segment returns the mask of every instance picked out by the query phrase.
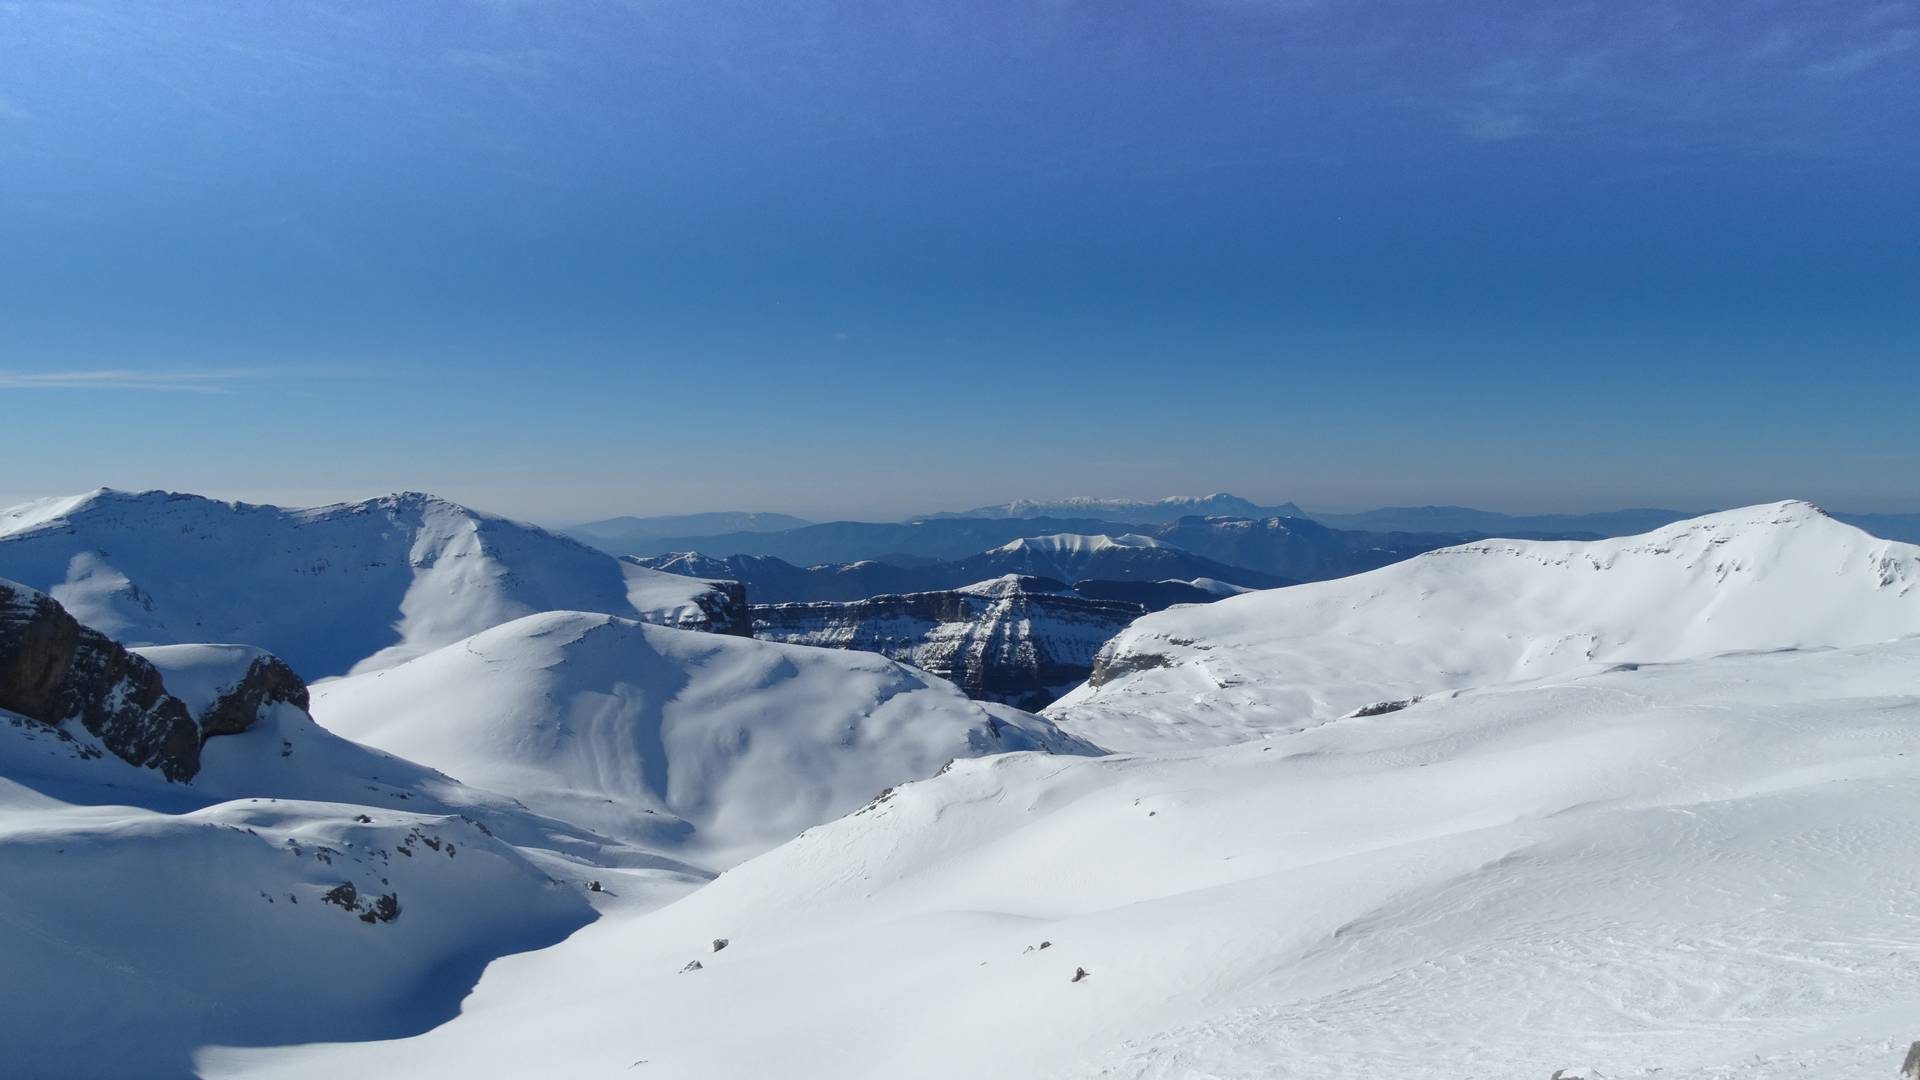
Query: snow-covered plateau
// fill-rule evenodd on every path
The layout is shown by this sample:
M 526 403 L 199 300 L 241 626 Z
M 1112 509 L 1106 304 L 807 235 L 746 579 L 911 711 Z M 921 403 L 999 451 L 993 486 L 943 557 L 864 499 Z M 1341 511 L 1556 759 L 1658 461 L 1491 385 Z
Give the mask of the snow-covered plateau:
M 1219 601 L 1143 614 L 1100 651 L 1089 681 L 1039 715 L 969 699 L 939 676 L 875 654 L 714 634 L 634 599 L 633 566 L 543 532 L 416 496 L 309 512 L 99 492 L 1 512 L 0 657 L 0 1073 L 8 1076 L 894 1078 L 1658 1080 L 1860 1080 L 1896 1076 L 1920 1017 L 1920 548 L 1874 538 L 1803 503 L 1762 504 L 1594 542 L 1493 540 L 1441 549 L 1354 577 L 1259 592 L 1194 580 Z M 842 604 L 803 632 L 939 640 L 941 619 L 889 607 L 864 632 Z M 1003 613 L 1009 642 L 1046 636 L 1018 604 Z M 1003 580 L 967 594 L 987 606 L 1021 590 Z M 1083 555 L 1090 544 L 1064 539 L 1021 547 Z

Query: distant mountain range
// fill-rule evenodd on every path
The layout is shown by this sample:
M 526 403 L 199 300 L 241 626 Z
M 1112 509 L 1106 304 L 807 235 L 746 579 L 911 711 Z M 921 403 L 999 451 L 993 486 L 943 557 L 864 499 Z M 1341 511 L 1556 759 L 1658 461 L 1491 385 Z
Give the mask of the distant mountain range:
M 1138 534 L 1108 535 L 1052 534 L 1044 537 L 1022 538 L 959 559 L 912 562 L 908 566 L 870 559 L 847 563 L 823 563 L 802 567 L 771 556 L 741 555 L 715 557 L 696 552 L 625 558 L 634 565 L 702 579 L 738 581 L 745 586 L 749 600 L 756 604 L 860 600 L 872 596 L 950 590 L 1011 574 L 1084 584 L 1095 581 L 1135 586 L 1133 595 L 1123 595 L 1110 588 L 1100 592 L 1103 599 L 1121 599 L 1155 609 L 1177 602 L 1206 602 L 1237 590 L 1271 588 L 1294 583 L 1293 579 L 1243 566 L 1231 565 Z
M 1515 515 L 1458 506 L 1391 507 L 1353 513 L 1308 511 L 1291 502 L 1267 507 L 1228 493 L 1152 500 L 1106 499 L 1021 500 L 955 513 L 936 513 L 904 522 L 838 521 L 812 524 L 787 515 L 736 512 L 645 518 L 615 518 L 566 529 L 567 534 L 614 554 L 650 555 L 692 551 L 716 557 L 747 555 L 771 556 L 800 566 L 879 560 L 901 567 L 922 560 L 953 560 L 1018 539 L 1058 533 L 1115 536 L 1138 532 L 1223 562 L 1308 581 L 1368 569 L 1438 546 L 1487 538 L 1592 540 L 1645 533 L 1694 515 L 1681 509 L 1641 508 L 1582 514 Z M 1225 550 L 1235 545 L 1226 538 L 1204 539 L 1194 530 L 1215 528 L 1212 518 L 1284 523 L 1264 526 L 1268 531 L 1306 531 L 1305 521 L 1344 533 L 1376 536 L 1341 540 L 1337 546 L 1353 549 L 1379 548 L 1375 560 L 1333 559 L 1316 571 L 1297 554 L 1279 560 Z M 1837 512 L 1832 516 L 1885 539 L 1920 542 L 1920 514 L 1860 514 Z M 1195 520 L 1178 533 L 1162 531 Z
M 1156 500 L 1080 497 L 1048 501 L 1022 499 L 960 512 L 949 512 L 926 515 L 926 519 L 955 518 L 1014 519 L 1048 518 L 1097 518 L 1108 521 L 1137 524 L 1170 522 L 1188 516 L 1262 517 L 1269 516 L 1306 517 L 1306 512 L 1291 502 L 1273 506 L 1263 506 L 1226 492 L 1202 496 L 1174 496 Z
M 625 554 L 658 537 L 699 533 L 748 533 L 787 530 L 813 524 L 805 519 L 781 513 L 721 511 L 702 513 L 650 516 L 624 516 L 583 523 L 558 530 L 566 535 L 616 554 Z

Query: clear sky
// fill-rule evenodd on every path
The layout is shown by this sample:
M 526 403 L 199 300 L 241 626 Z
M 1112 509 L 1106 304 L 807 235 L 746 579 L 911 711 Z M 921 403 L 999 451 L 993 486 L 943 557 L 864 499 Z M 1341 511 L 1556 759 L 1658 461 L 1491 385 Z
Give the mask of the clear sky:
M 303 504 L 414 487 L 536 520 L 728 508 L 879 517 L 1025 497 L 1227 491 L 1330 509 L 1445 501 L 1503 509 L 1696 508 L 1795 496 L 1855 510 L 1920 509 L 1920 5 L 1822 2 L 1375 3 L 1368 0 L 894 0 L 420 0 L 337 4 L 222 0 L 18 0 L 0 9 L 0 502 L 111 484 Z

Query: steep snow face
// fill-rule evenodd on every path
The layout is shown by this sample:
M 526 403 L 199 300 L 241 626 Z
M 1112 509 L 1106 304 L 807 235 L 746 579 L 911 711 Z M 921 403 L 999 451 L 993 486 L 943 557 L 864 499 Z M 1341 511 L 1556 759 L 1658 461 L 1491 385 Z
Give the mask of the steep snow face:
M 688 899 L 638 919 L 604 919 L 555 949 L 496 962 L 456 1020 L 415 1040 L 221 1055 L 209 1075 L 264 1077 L 543 1075 L 735 1078 L 1054 1076 L 1112 1078 L 1546 1077 L 1562 1067 L 1616 1080 L 1695 1078 L 1877 1080 L 1897 1072 L 1920 1000 L 1910 946 L 1920 905 L 1920 639 L 1844 650 L 1739 655 L 1628 669 L 1589 666 L 1545 682 L 1458 693 L 1253 744 L 1175 755 L 1078 760 L 1016 755 L 966 762 L 734 869 Z
M 1145 610 L 1137 605 L 1071 595 L 1058 581 L 1009 575 L 953 590 L 878 596 L 854 602 L 763 605 L 754 607 L 755 637 L 798 644 L 871 651 L 912 664 L 958 684 L 971 697 L 1035 709 L 1085 679 L 1101 646 Z
M 1860 644 L 1920 632 L 1920 548 L 1874 538 L 1803 502 L 1751 507 L 1684 521 L 1638 537 L 1592 542 L 1489 541 L 1443 549 L 1368 574 L 1158 613 L 1139 620 L 1107 646 L 1090 682 L 1047 710 L 1064 729 L 1116 750 L 1232 742 L 1330 719 L 1372 702 L 1545 675 L 1595 661 L 1658 661 L 1738 650 Z
M 410 494 L 307 510 L 290 510 L 159 492 L 137 494 L 102 490 L 77 498 L 30 504 L 0 514 L 0 573 L 50 594 L 82 622 L 126 644 L 147 645 L 224 640 L 258 645 L 284 658 L 305 678 L 384 667 L 525 614 L 560 608 L 617 613 L 671 625 L 746 633 L 744 610 L 727 614 L 728 599 L 711 584 L 632 565 L 534 527 L 477 512 L 427 495 Z
M 675 850 L 709 865 L 723 866 L 863 804 L 883 788 L 932 773 L 953 758 L 1024 749 L 1089 752 L 1035 716 L 970 702 L 952 685 L 878 656 L 674 631 L 598 614 L 552 611 L 506 624 L 393 668 L 315 685 L 313 715 L 332 731 L 515 797 L 543 813 L 650 847 Z

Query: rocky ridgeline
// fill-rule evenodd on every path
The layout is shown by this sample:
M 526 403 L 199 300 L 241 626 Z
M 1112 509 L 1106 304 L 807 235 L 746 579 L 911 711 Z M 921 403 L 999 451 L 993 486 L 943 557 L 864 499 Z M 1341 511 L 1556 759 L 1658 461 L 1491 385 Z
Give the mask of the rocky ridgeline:
M 133 765 L 155 769 L 171 781 L 188 782 L 199 772 L 201 748 L 206 738 L 245 731 L 265 707 L 284 702 L 307 708 L 308 688 L 289 667 L 271 654 L 258 653 L 240 677 L 220 687 L 197 716 L 186 702 L 169 692 L 160 669 L 148 659 L 79 622 L 51 597 L 13 582 L 0 580 L 0 708 L 60 730 L 74 723 L 94 737 L 105 750 Z
M 956 683 L 973 699 L 998 701 L 1029 709 L 1038 708 L 1086 678 L 1102 645 L 1146 610 L 1138 604 L 1079 597 L 1057 580 L 1012 575 L 958 589 L 878 596 L 858 601 L 756 605 L 753 610 L 755 636 L 768 640 L 876 652 L 911 664 Z

